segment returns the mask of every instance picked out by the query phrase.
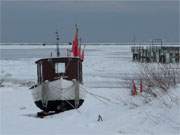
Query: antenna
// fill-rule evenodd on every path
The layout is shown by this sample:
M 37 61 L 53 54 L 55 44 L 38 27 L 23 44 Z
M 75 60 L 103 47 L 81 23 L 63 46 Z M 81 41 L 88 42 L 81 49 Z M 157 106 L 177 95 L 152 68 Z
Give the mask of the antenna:
M 55 33 L 56 33 L 56 42 L 57 40 L 56 45 L 57 57 L 61 56 L 60 55 L 59 46 L 59 42 L 60 38 L 59 37 L 59 33 L 57 29 Z
M 82 38 L 80 36 L 79 41 L 79 47 L 81 51 L 81 46 Z M 81 52 L 80 51 L 80 53 L 81 53 Z
M 76 32 L 78 32 L 78 28 L 77 24 L 75 24 Z
M 80 59 L 77 59 L 77 78 L 75 92 L 75 108 L 77 109 L 79 105 L 79 89 L 80 75 L 79 77 L 80 71 Z M 75 34 L 76 37 L 74 38 L 78 38 L 78 29 L 77 24 L 75 24 L 76 32 L 76 36 Z M 79 51 L 79 47 L 78 45 L 78 49 Z M 78 40 L 80 39 L 75 39 Z
M 136 36 L 137 35 L 133 34 L 133 39 L 134 47 L 136 44 Z

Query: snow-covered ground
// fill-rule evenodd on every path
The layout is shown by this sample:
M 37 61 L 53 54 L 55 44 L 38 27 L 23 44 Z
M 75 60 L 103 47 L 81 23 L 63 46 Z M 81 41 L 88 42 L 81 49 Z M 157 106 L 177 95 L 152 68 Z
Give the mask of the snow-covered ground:
M 4 78 L 3 87 L 0 87 L 0 130 L 0 134 L 5 135 L 52 135 L 61 135 L 59 134 L 68 135 L 76 134 L 91 135 L 93 134 L 102 135 L 106 134 L 111 135 L 157 135 L 180 135 L 180 84 L 176 88 L 172 88 L 166 93 L 161 93 L 157 91 L 158 98 L 152 97 L 144 93 L 140 95 L 133 97 L 130 94 L 130 89 L 126 88 L 122 79 L 126 75 L 134 74 L 138 69 L 138 64 L 131 62 L 130 46 L 117 46 L 113 45 L 109 46 L 92 46 L 88 45 L 86 48 L 86 54 L 83 67 L 84 79 L 84 83 L 88 91 L 85 102 L 79 109 L 68 111 L 55 115 L 49 116 L 43 119 L 36 118 L 36 112 L 41 111 L 34 105 L 30 90 L 28 89 L 32 83 L 36 81 L 36 66 L 33 62 L 39 58 L 47 56 L 55 49 L 55 46 L 49 47 L 50 46 L 40 47 L 28 46 L 28 48 L 23 48 L 20 46 L 16 46 L 5 48 L 1 48 L 0 66 L 1 70 L 0 77 Z M 97 122 L 99 113 L 102 117 L 104 121 Z

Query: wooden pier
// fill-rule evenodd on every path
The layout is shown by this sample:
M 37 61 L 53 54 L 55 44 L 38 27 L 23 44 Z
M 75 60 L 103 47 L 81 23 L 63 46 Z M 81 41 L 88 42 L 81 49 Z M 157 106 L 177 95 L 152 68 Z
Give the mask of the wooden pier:
M 143 62 L 141 63 L 145 62 L 150 63 L 154 62 L 161 63 L 179 63 L 180 61 L 180 47 L 170 46 L 157 46 L 151 45 L 149 46 L 135 46 L 131 47 L 132 57 L 133 61 L 138 62 Z

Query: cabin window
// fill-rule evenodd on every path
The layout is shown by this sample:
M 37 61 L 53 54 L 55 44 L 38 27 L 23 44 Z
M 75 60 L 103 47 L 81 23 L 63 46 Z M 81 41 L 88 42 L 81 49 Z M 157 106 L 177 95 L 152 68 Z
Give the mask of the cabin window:
M 55 65 L 55 69 L 56 73 L 65 73 L 65 63 L 56 63 Z

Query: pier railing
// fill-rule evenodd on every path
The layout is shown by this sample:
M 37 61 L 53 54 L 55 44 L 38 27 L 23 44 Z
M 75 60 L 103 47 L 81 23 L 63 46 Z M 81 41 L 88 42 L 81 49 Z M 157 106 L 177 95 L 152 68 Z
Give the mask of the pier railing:
M 180 47 L 162 46 L 133 46 L 132 48 L 131 46 L 132 57 L 133 61 L 140 62 L 149 62 L 166 63 L 179 63 L 180 61 Z

